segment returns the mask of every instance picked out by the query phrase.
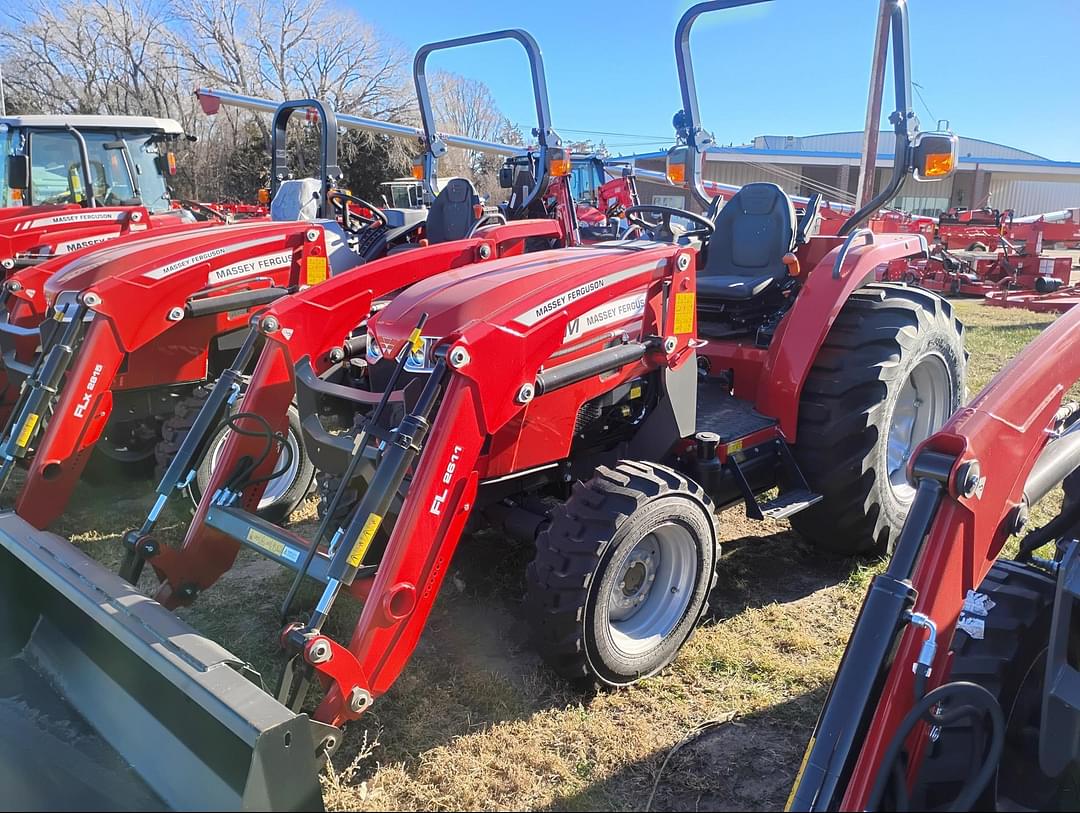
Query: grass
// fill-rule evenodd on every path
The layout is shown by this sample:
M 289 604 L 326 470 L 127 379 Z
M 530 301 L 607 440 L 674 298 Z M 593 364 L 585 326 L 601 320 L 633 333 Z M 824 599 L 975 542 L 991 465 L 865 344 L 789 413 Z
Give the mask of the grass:
M 530 552 L 487 532 L 464 540 L 417 651 L 399 680 L 348 733 L 323 781 L 327 804 L 336 809 L 435 810 L 532 809 L 555 810 L 643 810 L 666 755 L 690 731 L 709 721 L 724 721 L 676 752 L 656 785 L 653 809 L 777 809 L 783 803 L 868 583 L 881 563 L 827 560 L 816 555 L 783 523 L 751 523 L 735 510 L 720 516 L 725 545 L 709 616 L 669 670 L 628 690 L 594 695 L 578 694 L 552 676 L 532 653 L 519 609 L 523 566 Z M 236 568 L 183 614 L 196 626 L 254 664 L 272 686 L 282 660 L 276 648 L 277 606 L 288 585 L 287 575 L 257 557 L 241 554 Z M 974 394 L 1053 318 L 962 301 L 956 306 L 968 328 L 969 390 Z M 58 528 L 103 559 L 116 559 L 118 537 L 149 504 L 149 489 L 131 496 L 127 487 L 82 490 Z M 177 510 L 163 522 L 163 540 L 177 542 L 188 517 Z M 333 632 L 346 639 L 356 607 L 338 607 Z M 299 518 L 310 531 L 311 505 Z M 154 579 L 148 573 L 142 587 L 152 591 Z

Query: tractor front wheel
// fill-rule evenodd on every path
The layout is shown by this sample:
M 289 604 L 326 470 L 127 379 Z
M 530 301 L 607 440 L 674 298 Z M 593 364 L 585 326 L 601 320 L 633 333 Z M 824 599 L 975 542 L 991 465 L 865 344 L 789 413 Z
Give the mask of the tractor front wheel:
M 550 522 L 537 538 L 536 557 L 527 570 L 526 608 L 541 655 L 561 676 L 571 680 L 611 686 L 626 686 L 661 670 L 672 661 L 704 613 L 714 580 L 719 548 L 712 505 L 699 486 L 671 469 L 651 463 L 622 461 L 613 468 L 600 467 L 588 482 L 576 484 L 570 499 L 552 511 Z
M 315 475 L 315 470 L 303 444 L 299 413 L 295 406 L 289 406 L 287 435 L 290 452 L 287 462 L 283 451 L 275 467 L 275 472 L 288 462 L 279 475 L 268 482 L 258 507 L 258 515 L 275 523 L 283 523 L 309 492 Z M 163 423 L 162 438 L 155 450 L 157 464 L 156 477 L 160 479 L 190 430 L 210 391 L 210 385 L 195 388 L 193 394 L 179 401 L 173 416 Z M 225 425 L 218 425 L 187 490 L 196 505 L 201 499 L 230 430 Z
M 838 315 L 812 367 L 801 396 L 795 455 L 811 487 L 824 497 L 816 505 L 792 517 L 792 525 L 818 548 L 840 555 L 886 553 L 892 549 L 915 493 L 907 478 L 907 465 L 917 446 L 937 430 L 961 405 L 965 389 L 965 357 L 962 326 L 948 301 L 922 289 L 877 282 L 855 291 Z

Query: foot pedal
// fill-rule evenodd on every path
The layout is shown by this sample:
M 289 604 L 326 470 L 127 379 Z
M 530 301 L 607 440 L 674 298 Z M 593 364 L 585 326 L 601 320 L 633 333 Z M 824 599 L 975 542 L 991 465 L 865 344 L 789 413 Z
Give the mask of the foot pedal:
M 822 495 L 814 493 L 807 489 L 800 488 L 784 492 L 772 499 L 757 504 L 763 518 L 776 520 L 784 519 L 813 505 L 822 499 Z

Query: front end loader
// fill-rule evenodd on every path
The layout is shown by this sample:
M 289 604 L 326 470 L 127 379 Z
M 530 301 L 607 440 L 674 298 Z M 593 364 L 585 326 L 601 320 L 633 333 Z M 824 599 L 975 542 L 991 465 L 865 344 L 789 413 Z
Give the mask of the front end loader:
M 789 799 L 790 810 L 1068 810 L 1080 803 L 1080 631 L 1077 612 L 1080 592 L 1080 407 L 1075 401 L 1080 374 L 1080 313 L 1073 310 L 1045 330 L 937 433 L 920 446 L 909 465 L 917 494 L 886 571 L 872 581 Z M 1049 519 L 1036 528 L 1036 509 Z

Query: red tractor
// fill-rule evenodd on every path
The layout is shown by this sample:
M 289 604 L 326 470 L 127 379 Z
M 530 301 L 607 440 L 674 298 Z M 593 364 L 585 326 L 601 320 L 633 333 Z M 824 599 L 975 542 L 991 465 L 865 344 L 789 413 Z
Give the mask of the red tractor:
M 1080 579 L 1080 406 L 1073 400 L 1080 377 L 1080 311 L 1074 310 L 1049 327 L 991 381 L 980 395 L 916 450 L 910 464 L 916 495 L 887 570 L 872 581 L 842 661 L 812 737 L 789 802 L 790 810 L 1070 810 L 1080 804 L 1080 628 L 1077 624 Z M 1048 503 L 1050 520 L 1035 528 L 1031 514 L 1039 503 Z M 1021 535 L 1015 558 L 1007 558 L 1011 537 Z M 1063 484 L 1063 503 L 1050 496 Z
M 992 251 L 998 249 L 1002 235 L 1007 234 L 1014 213 L 1010 210 L 1002 211 L 989 208 L 974 209 L 954 208 L 943 212 L 938 216 L 937 240 L 943 244 L 946 249 L 959 249 L 973 251 Z
M 960 404 L 965 376 L 961 332 L 948 303 L 926 292 L 873 282 L 873 269 L 892 258 L 919 255 L 926 245 L 918 236 L 881 236 L 855 227 L 896 193 L 906 176 L 926 177 L 925 166 L 956 161 L 954 136 L 916 133 L 904 61 L 897 72 L 896 169 L 891 184 L 835 237 L 812 237 L 815 205 L 797 222 L 792 203 L 775 184 L 750 184 L 710 217 L 654 205 L 626 210 L 637 238 L 492 260 L 426 278 L 400 292 L 361 325 L 372 297 L 364 274 L 341 276 L 316 293 L 280 300 L 254 325 L 245 347 L 267 342 L 228 439 L 182 547 L 162 546 L 151 531 L 170 484 L 159 486 L 159 502 L 141 529 L 128 535 L 124 577 L 134 580 L 147 560 L 163 583 L 156 597 L 167 606 L 187 604 L 218 580 L 243 544 L 295 572 L 282 612 L 287 615 L 304 577 L 324 585 L 316 610 L 283 631 L 283 643 L 294 655 L 278 699 L 297 709 L 312 678 L 328 690 L 315 718 L 336 726 L 357 716 L 391 685 L 412 652 L 467 521 L 480 518 L 536 545 L 526 600 L 539 648 L 562 676 L 618 686 L 652 675 L 672 660 L 704 611 L 718 555 L 714 510 L 742 504 L 751 518 L 788 518 L 821 549 L 848 554 L 890 550 L 915 492 L 905 477 L 908 455 Z M 321 526 L 310 541 L 252 512 L 276 464 L 271 440 L 282 431 L 295 392 L 308 452 L 335 485 L 325 491 Z M 671 152 L 703 199 L 699 161 L 704 144 L 689 60 L 689 30 L 700 13 L 732 4 L 713 1 L 693 7 L 680 23 L 675 42 L 683 90 L 683 144 Z M 342 590 L 362 599 L 365 608 L 347 648 L 323 633 L 323 624 Z M 893 48 L 906 55 L 906 6 L 892 4 Z M 350 297 L 353 305 L 326 330 L 333 303 Z M 182 482 L 185 460 L 172 475 Z
M 7 163 L 0 185 L 0 265 L 7 272 L 119 237 L 177 223 L 226 219 L 226 215 L 198 204 L 180 204 L 172 200 L 168 187 L 169 178 L 176 173 L 176 162 L 170 144 L 184 136 L 180 124 L 170 119 L 128 116 L 62 116 L 27 115 L 0 118 L 0 134 L 6 146 Z
M 60 515 L 93 450 L 110 462 L 143 471 L 156 460 L 164 472 L 207 394 L 202 384 L 219 376 L 241 345 L 250 315 L 276 298 L 387 254 L 423 250 L 398 257 L 376 288 L 382 294 L 414 281 L 419 273 L 434 273 L 495 254 L 520 252 L 528 239 L 572 240 L 573 206 L 559 207 L 561 221 L 523 222 L 507 227 L 505 214 L 483 211 L 469 181 L 451 179 L 425 210 L 384 210 L 329 187 L 336 179 L 336 126 L 332 111 L 311 100 L 282 104 L 275 118 L 272 175 L 275 183 L 272 220 L 247 222 L 182 235 L 166 232 L 87 253 L 65 264 L 31 269 L 8 285 L 8 321 L 0 327 L 11 391 L 19 396 L 9 407 L 0 448 L 5 473 L 19 460 L 29 463 L 29 476 L 15 503 L 20 514 L 41 528 Z M 291 113 L 321 107 L 323 181 L 285 179 L 285 127 Z M 264 509 L 283 519 L 306 493 L 314 473 L 300 440 L 299 420 L 296 411 L 288 438 L 290 466 L 275 479 L 263 502 Z M 544 98 L 541 148 L 528 159 L 542 169 L 532 190 L 508 214 L 520 217 L 550 177 L 548 162 L 565 155 L 549 125 Z M 439 252 L 434 246 L 481 233 L 485 224 L 503 227 L 489 235 L 480 254 L 477 240 Z M 196 495 L 207 474 L 207 468 L 189 484 Z M 340 222 L 319 217 L 333 205 L 339 212 Z M 359 204 L 369 217 L 358 218 L 349 204 Z M 58 318 L 42 320 L 50 309 Z

